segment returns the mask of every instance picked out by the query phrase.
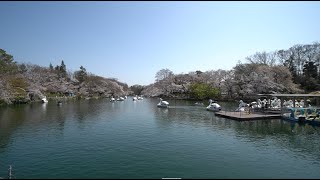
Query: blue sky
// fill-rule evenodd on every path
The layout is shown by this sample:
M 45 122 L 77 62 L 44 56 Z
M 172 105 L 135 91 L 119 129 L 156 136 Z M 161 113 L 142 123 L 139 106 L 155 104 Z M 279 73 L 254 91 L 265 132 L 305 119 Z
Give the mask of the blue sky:
M 270 51 L 286 49 L 296 44 L 309 44 L 320 40 L 320 2 L 279 2 L 273 1 L 261 2 L 222 2 L 206 1 L 148 2 L 144 1 L 130 2 L 87 1 L 51 2 L 0 2 L 0 48 L 5 50 L 14 57 L 17 62 L 30 63 L 48 67 L 51 62 L 55 66 L 60 64 L 63 59 L 68 70 L 75 71 L 82 65 L 90 72 L 100 76 L 116 78 L 130 86 L 135 84 L 146 85 L 154 82 L 156 72 L 164 68 L 168 68 L 176 74 L 199 70 L 203 71 L 220 69 L 229 70 L 233 68 L 239 60 L 245 63 L 245 57 L 261 51 Z

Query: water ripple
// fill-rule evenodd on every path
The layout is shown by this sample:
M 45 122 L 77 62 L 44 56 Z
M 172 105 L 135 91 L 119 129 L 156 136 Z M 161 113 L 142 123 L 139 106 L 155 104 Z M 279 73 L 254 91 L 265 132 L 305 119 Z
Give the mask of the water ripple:
M 0 177 L 6 177 L 6 166 L 13 163 L 16 177 L 21 178 L 155 178 L 170 177 L 193 178 L 316 178 L 320 176 L 318 169 L 320 168 L 320 151 L 319 128 L 307 125 L 301 126 L 280 120 L 266 120 L 239 122 L 215 116 L 212 112 L 206 111 L 205 107 L 193 106 L 193 102 L 178 100 L 169 102 L 172 106 L 168 109 L 155 107 L 159 100 L 146 98 L 142 101 L 134 102 L 129 99 L 125 101 L 112 103 L 106 100 L 69 101 L 61 107 L 49 102 L 45 107 L 41 104 L 25 105 L 0 109 L 0 164 Z M 220 102 L 224 109 L 234 109 L 237 104 Z

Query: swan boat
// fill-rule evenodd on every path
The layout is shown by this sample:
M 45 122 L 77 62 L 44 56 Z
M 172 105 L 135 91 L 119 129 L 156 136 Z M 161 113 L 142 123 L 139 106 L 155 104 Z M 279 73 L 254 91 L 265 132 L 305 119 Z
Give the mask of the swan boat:
M 209 106 L 206 107 L 207 110 L 210 111 L 216 112 L 221 111 L 221 107 L 217 102 L 213 101 L 211 101 L 209 105 Z
M 41 99 L 42 103 L 47 103 L 48 101 L 46 98 L 46 96 Z
M 169 103 L 167 101 L 163 101 L 160 97 L 160 101 L 157 105 L 157 107 L 166 108 L 170 107 L 169 106 Z
M 298 107 L 299 108 L 288 108 L 283 111 L 287 111 L 286 112 L 282 114 L 282 118 L 286 120 L 302 123 L 307 123 L 315 125 L 320 125 L 320 113 L 319 109 L 311 107 L 306 108 L 302 108 Z

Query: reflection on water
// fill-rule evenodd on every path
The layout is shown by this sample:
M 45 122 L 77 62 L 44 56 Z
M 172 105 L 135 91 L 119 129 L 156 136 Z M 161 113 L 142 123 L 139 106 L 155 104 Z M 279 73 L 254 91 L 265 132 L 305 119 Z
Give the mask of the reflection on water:
M 46 112 L 47 104 L 48 103 L 43 103 L 42 105 L 42 109 L 43 111 L 41 112 Z
M 57 106 L 56 102 L 14 106 L 0 109 L 0 177 L 6 176 L 7 165 L 12 164 L 19 178 L 155 178 L 170 177 L 193 178 L 312 178 L 320 176 L 319 168 L 320 152 L 319 127 L 298 124 L 280 120 L 235 121 L 215 116 L 213 112 L 205 110 L 206 106 L 194 106 L 194 102 L 181 100 L 169 100 L 171 108 L 160 108 L 156 106 L 158 99 L 146 98 L 137 102 L 129 98 L 124 101 L 110 102 L 106 99 L 96 100 L 72 100 L 64 102 L 62 106 Z M 237 103 L 218 102 L 224 110 L 233 110 L 237 107 Z
M 318 159 L 320 158 L 320 143 L 319 138 L 320 132 L 320 128 L 312 125 L 300 125 L 296 123 L 288 122 L 280 119 L 272 120 L 242 121 L 244 122 L 236 121 L 220 117 L 216 117 L 211 111 L 205 111 L 205 108 L 201 107 L 194 107 L 177 105 L 169 109 L 158 109 L 155 114 L 156 117 L 159 117 L 157 122 L 159 123 L 160 127 L 164 125 L 168 127 L 175 123 L 192 125 L 192 126 L 209 128 L 213 131 L 221 133 L 232 133 L 240 141 L 248 141 L 255 142 L 262 139 L 268 139 L 272 140 L 273 145 L 283 148 L 291 149 L 300 153 L 304 153 Z M 233 109 L 230 105 L 228 109 Z

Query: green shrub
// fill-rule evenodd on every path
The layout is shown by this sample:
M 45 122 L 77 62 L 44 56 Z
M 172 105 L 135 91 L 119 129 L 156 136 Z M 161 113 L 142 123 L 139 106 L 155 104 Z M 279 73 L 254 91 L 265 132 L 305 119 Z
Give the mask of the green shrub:
M 216 98 L 218 97 L 220 93 L 218 89 L 213 87 L 208 84 L 202 83 L 194 83 L 196 84 L 192 84 L 190 88 L 191 90 L 191 96 L 194 98 L 201 99 Z

